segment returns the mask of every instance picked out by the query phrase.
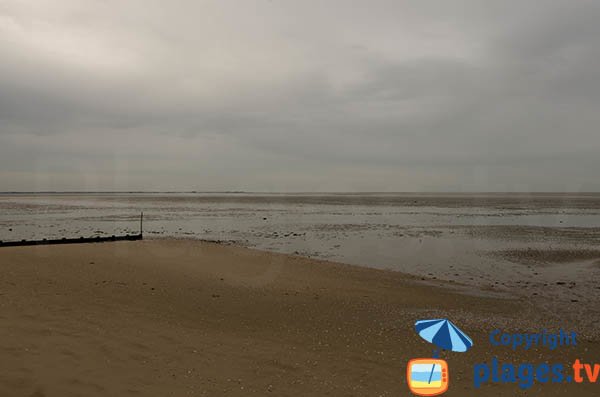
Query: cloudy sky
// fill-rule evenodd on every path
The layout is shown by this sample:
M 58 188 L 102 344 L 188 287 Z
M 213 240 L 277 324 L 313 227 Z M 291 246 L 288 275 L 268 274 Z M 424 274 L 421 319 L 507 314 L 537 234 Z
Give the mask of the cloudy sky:
M 205 190 L 304 191 L 600 191 L 600 1 L 481 1 L 405 1 L 217 0 L 213 1 L 95 0 L 0 0 L 0 191 L 73 190 Z

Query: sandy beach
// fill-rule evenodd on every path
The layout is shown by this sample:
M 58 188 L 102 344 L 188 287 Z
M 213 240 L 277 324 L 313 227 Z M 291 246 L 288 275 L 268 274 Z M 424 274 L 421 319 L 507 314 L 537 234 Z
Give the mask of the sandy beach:
M 451 318 L 473 337 L 475 345 L 467 354 L 445 353 L 451 369 L 451 387 L 448 396 L 570 395 L 598 395 L 597 384 L 537 385 L 523 392 L 515 385 L 484 385 L 481 389 L 473 390 L 473 364 L 495 357 L 510 362 L 571 362 L 576 358 L 597 363 L 600 353 L 597 341 L 580 339 L 577 351 L 535 350 L 515 353 L 508 349 L 491 351 L 487 338 L 492 328 L 537 330 L 544 318 L 531 303 L 462 288 L 458 284 L 419 279 L 396 272 L 363 268 L 212 243 L 184 240 L 153 240 L 99 244 L 3 248 L 0 254 L 0 338 L 1 342 L 0 387 L 1 396 L 228 396 L 387 396 L 410 395 L 406 385 L 406 364 L 410 359 L 431 356 L 431 346 L 416 336 L 412 326 L 417 319 L 443 317 Z

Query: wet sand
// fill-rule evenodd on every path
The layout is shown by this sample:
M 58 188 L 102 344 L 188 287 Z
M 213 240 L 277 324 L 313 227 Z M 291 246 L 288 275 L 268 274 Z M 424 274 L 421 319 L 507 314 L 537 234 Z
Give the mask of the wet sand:
M 514 352 L 504 349 L 492 350 L 487 340 L 489 331 L 494 328 L 534 331 L 563 325 L 541 312 L 533 301 L 512 298 L 505 294 L 383 270 L 377 270 L 205 242 L 178 240 L 76 245 L 3 248 L 0 252 L 0 352 L 0 396 L 184 396 L 188 395 L 209 396 L 389 396 L 408 395 L 404 370 L 409 359 L 430 356 L 433 349 L 415 334 L 412 326 L 417 319 L 448 317 L 461 326 L 475 341 L 474 349 L 465 354 L 444 354 L 450 365 L 451 388 L 446 396 L 598 395 L 598 385 L 537 385 L 525 392 L 514 385 L 487 385 L 478 390 L 473 389 L 473 364 L 497 356 L 502 362 L 559 362 L 567 364 L 577 358 L 591 362 L 600 362 L 600 348 L 595 337 L 582 338 L 576 350 Z

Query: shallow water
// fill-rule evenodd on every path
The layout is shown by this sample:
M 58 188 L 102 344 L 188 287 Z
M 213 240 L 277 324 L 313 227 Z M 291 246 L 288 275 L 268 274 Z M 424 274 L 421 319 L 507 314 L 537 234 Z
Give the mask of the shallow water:
M 144 211 L 144 233 L 146 237 L 191 238 L 230 241 L 254 248 L 332 260 L 371 267 L 392 269 L 431 279 L 451 280 L 496 291 L 504 291 L 544 303 L 550 299 L 559 302 L 570 316 L 582 313 L 595 323 L 598 317 L 590 315 L 589 304 L 600 308 L 600 293 L 595 282 L 600 274 L 600 257 L 577 255 L 583 250 L 594 250 L 600 241 L 600 194 L 514 194 L 422 194 L 336 194 L 326 195 L 304 194 L 135 194 L 0 194 L 0 240 L 35 239 L 137 233 L 139 229 L 139 212 Z M 539 258 L 525 253 L 529 248 L 551 253 Z M 558 260 L 552 253 L 558 249 L 563 253 Z M 550 306 L 549 313 L 557 312 Z

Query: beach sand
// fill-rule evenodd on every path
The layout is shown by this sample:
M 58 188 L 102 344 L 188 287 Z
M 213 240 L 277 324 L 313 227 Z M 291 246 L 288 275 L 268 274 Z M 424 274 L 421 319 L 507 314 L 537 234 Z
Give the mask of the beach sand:
M 526 352 L 491 347 L 487 336 L 493 328 L 539 330 L 545 316 L 531 303 L 430 280 L 422 280 L 401 273 L 357 267 L 206 242 L 179 240 L 153 240 L 136 242 L 5 248 L 0 249 L 0 396 L 400 396 L 410 395 L 406 385 L 406 364 L 412 358 L 430 357 L 433 348 L 416 335 L 412 326 L 417 319 L 449 317 L 473 338 L 475 345 L 468 353 L 442 353 L 449 365 L 450 387 L 447 396 L 504 396 L 527 395 L 562 396 L 598 396 L 600 384 L 544 384 L 523 392 L 515 385 L 485 385 L 476 391 L 473 387 L 473 364 L 498 357 L 500 362 L 571 363 L 576 357 L 590 363 L 600 362 L 600 350 L 597 341 L 580 339 L 577 348 L 555 350 L 537 349 Z

